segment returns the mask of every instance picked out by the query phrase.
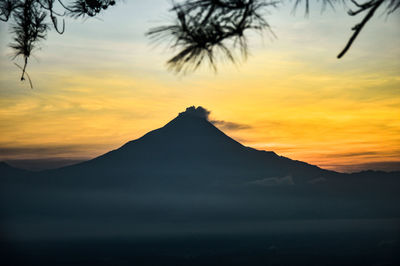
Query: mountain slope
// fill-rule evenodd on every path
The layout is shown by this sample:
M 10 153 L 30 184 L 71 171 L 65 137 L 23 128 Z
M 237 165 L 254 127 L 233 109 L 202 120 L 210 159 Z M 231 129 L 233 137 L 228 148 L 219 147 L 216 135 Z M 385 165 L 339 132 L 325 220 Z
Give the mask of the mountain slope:
M 79 185 L 86 179 L 88 183 L 92 183 L 95 176 L 98 184 L 104 182 L 109 185 L 127 182 L 131 184 L 142 185 L 151 180 L 151 185 L 180 184 L 188 183 L 193 185 L 212 184 L 236 185 L 268 178 L 278 178 L 291 177 L 297 184 L 305 183 L 310 180 L 335 173 L 301 162 L 279 156 L 273 152 L 260 151 L 244 146 L 226 135 L 218 129 L 204 117 L 192 112 L 188 110 L 182 113 L 163 127 L 150 132 L 138 139 L 127 143 L 120 148 L 89 161 L 80 164 L 49 172 L 56 175 L 68 176 L 68 183 L 74 182 L 73 176 L 79 175 Z M 117 176 L 121 180 L 116 180 L 113 176 Z
M 10 182 L 14 179 L 21 178 L 19 177 L 25 176 L 29 174 L 29 171 L 13 167 L 8 164 L 4 162 L 0 162 L 0 176 L 2 177 L 0 180 L 0 182 Z

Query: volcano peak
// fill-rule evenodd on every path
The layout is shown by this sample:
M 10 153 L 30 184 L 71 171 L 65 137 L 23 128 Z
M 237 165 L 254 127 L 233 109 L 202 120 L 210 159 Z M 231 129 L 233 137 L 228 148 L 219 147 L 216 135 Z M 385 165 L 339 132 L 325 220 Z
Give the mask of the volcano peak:
M 179 114 L 180 117 L 194 117 L 203 118 L 207 120 L 209 120 L 208 119 L 210 112 L 208 110 L 201 106 L 196 107 L 194 106 L 189 106 L 191 107 L 187 107 L 185 111 L 180 113 Z

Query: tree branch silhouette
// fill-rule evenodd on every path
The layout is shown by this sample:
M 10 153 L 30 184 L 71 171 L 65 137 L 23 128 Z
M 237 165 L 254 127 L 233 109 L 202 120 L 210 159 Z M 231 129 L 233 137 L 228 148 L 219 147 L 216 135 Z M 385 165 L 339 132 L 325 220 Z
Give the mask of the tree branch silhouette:
M 0 20 L 7 23 L 11 18 L 11 32 L 13 35 L 13 39 L 9 46 L 14 50 L 13 60 L 18 57 L 23 57 L 23 66 L 15 65 L 22 70 L 21 81 L 25 80 L 26 69 L 28 64 L 29 59 L 33 51 L 37 48 L 41 41 L 46 39 L 48 30 L 50 30 L 49 23 L 47 23 L 47 18 L 50 18 L 51 24 L 57 33 L 62 34 L 65 32 L 65 22 L 64 17 L 69 16 L 75 18 L 86 16 L 94 16 L 111 6 L 115 5 L 115 0 L 80 0 L 70 1 L 67 5 L 61 0 L 0 0 Z M 63 12 L 57 12 L 55 5 L 64 10 Z M 58 22 L 59 17 L 63 19 L 61 27 Z M 31 87 L 33 87 L 30 77 L 28 77 Z
M 345 54 L 346 54 L 359 34 L 366 24 L 373 16 L 377 9 L 382 5 L 385 0 L 381 0 L 375 1 L 374 0 L 361 4 L 354 0 L 350 1 L 359 8 L 356 11 L 350 10 L 348 12 L 349 15 L 354 16 L 365 11 L 368 11 L 366 15 L 361 22 L 355 25 L 352 29 L 354 31 L 353 35 L 352 35 L 344 48 L 339 54 L 339 55 L 336 57 L 340 59 Z
M 267 30 L 272 33 L 270 26 L 266 20 L 266 15 L 269 7 L 274 8 L 281 4 L 285 1 L 250 0 L 185 0 L 174 4 L 170 11 L 175 13 L 176 19 L 172 25 L 157 27 L 149 30 L 146 34 L 157 41 L 168 40 L 173 51 L 179 50 L 167 63 L 168 68 L 177 73 L 185 73 L 196 70 L 202 62 L 207 60 L 215 71 L 217 57 L 235 62 L 239 57 L 234 53 L 238 48 L 245 59 L 248 52 L 247 40 L 244 33 L 250 30 L 263 31 Z M 381 6 L 387 4 L 385 12 L 389 15 L 400 8 L 400 0 L 367 0 L 362 2 L 351 0 L 351 4 L 356 6 L 357 10 L 349 10 L 348 15 L 355 16 L 367 10 L 366 15 L 361 22 L 352 28 L 354 32 L 348 41 L 345 47 L 337 57 L 341 58 L 348 51 L 363 28 Z M 300 6 L 304 4 L 305 15 L 309 15 L 311 0 L 293 0 L 293 11 L 297 10 Z M 323 12 L 327 6 L 333 7 L 340 4 L 346 4 L 345 0 L 321 0 Z
M 168 68 L 178 73 L 182 72 L 186 73 L 195 70 L 207 59 L 212 68 L 216 71 L 216 53 L 219 52 L 221 57 L 235 63 L 235 58 L 233 51 L 237 46 L 245 58 L 248 52 L 247 41 L 244 34 L 246 30 L 263 30 L 270 27 L 261 13 L 265 7 L 277 5 L 277 1 L 272 1 L 252 0 L 248 1 L 244 0 L 225 2 L 217 0 L 191 0 L 181 4 L 175 4 L 171 10 L 176 14 L 177 20 L 173 25 L 163 26 L 151 29 L 146 34 L 152 38 L 158 40 L 171 39 L 173 48 L 180 48 L 180 51 L 167 62 Z
M 263 32 L 267 31 L 273 35 L 270 25 L 267 20 L 267 14 L 278 6 L 288 2 L 292 3 L 294 12 L 304 4 L 304 11 L 307 16 L 310 11 L 311 1 L 307 0 L 182 0 L 177 2 L 173 2 L 170 10 L 174 15 L 175 19 L 171 24 L 152 28 L 145 34 L 157 42 L 169 41 L 170 48 L 176 53 L 167 62 L 167 68 L 176 73 L 186 73 L 194 71 L 202 64 L 207 62 L 213 70 L 217 71 L 217 63 L 220 59 L 234 63 L 241 59 L 246 59 L 248 54 L 248 41 L 245 34 L 250 31 Z M 21 80 L 24 80 L 28 61 L 32 53 L 46 37 L 51 25 L 57 33 L 61 34 L 65 33 L 65 18 L 70 17 L 74 19 L 85 17 L 95 17 L 118 2 L 114 0 L 0 0 L 0 20 L 4 22 L 11 21 L 11 32 L 13 36 L 13 42 L 9 45 L 15 52 L 14 59 L 22 56 L 23 62 Z M 374 15 L 381 7 L 386 6 L 384 13 L 389 15 L 399 10 L 400 0 L 320 0 L 323 12 L 328 5 L 333 8 L 338 4 L 351 5 L 355 9 L 349 9 L 348 14 L 354 16 L 365 14 L 359 23 L 352 28 L 353 33 L 342 50 L 337 57 L 342 58 L 349 50 L 361 32 Z M 63 23 L 58 23 L 61 18 Z

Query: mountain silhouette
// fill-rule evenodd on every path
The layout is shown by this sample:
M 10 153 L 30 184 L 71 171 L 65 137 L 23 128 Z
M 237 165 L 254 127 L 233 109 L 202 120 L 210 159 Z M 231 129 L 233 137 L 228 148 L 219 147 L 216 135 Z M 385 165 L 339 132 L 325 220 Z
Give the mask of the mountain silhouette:
M 8 164 L 4 162 L 0 162 L 0 172 L 3 177 L 9 177 L 7 178 L 13 177 L 18 178 L 18 176 L 24 175 L 28 172 L 27 171 L 11 166 Z
M 189 107 L 166 125 L 101 156 L 85 162 L 57 169 L 38 172 L 23 171 L 0 163 L 0 206 L 1 228 L 8 228 L 6 235 L 8 239 L 51 237 L 103 237 L 111 234 L 122 235 L 171 234 L 179 232 L 225 233 L 266 230 L 263 224 L 274 220 L 398 218 L 400 211 L 398 204 L 400 183 L 398 172 L 391 173 L 367 171 L 355 174 L 344 174 L 322 169 L 316 166 L 282 157 L 271 151 L 260 151 L 243 145 L 223 133 L 208 120 L 208 112 L 202 107 Z
M 273 180 L 288 177 L 292 178 L 295 184 L 304 184 L 311 180 L 329 175 L 335 175 L 335 172 L 324 170 L 312 165 L 280 156 L 271 151 L 262 151 L 244 146 L 222 132 L 209 121 L 202 107 L 189 107 L 186 111 L 181 113 L 171 121 L 161 128 L 151 131 L 140 138 L 129 142 L 118 149 L 109 152 L 92 160 L 75 165 L 47 172 L 49 174 L 59 176 L 58 180 L 72 185 L 77 181 L 76 185 L 81 186 L 85 183 L 92 186 L 94 182 L 98 185 L 116 186 L 128 183 L 137 185 L 166 186 L 172 187 L 181 185 L 197 187 L 207 185 L 233 186 L 270 178 Z M 73 176 L 79 176 L 79 180 L 74 180 Z

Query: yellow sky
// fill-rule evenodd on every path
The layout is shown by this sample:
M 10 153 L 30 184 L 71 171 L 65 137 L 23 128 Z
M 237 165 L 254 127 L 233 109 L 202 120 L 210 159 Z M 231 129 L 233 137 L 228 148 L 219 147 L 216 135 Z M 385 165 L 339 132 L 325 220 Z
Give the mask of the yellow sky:
M 271 17 L 278 38 L 271 41 L 267 36 L 262 43 L 258 38 L 252 37 L 251 55 L 247 61 L 235 66 L 227 64 L 221 65 L 217 74 L 205 69 L 188 76 L 177 76 L 166 71 L 164 62 L 172 53 L 160 47 L 153 47 L 141 34 L 151 23 L 148 18 L 165 10 L 150 10 L 133 25 L 118 28 L 115 24 L 131 19 L 126 10 L 133 7 L 131 2 L 123 9 L 118 7 L 101 21 L 71 22 L 65 36 L 52 35 L 28 67 L 35 86 L 33 90 L 18 81 L 19 72 L 9 59 L 10 51 L 7 47 L 7 39 L 1 41 L 0 86 L 0 160 L 44 158 L 90 158 L 102 154 L 165 124 L 190 105 L 200 105 L 212 111 L 211 118 L 246 125 L 243 129 L 220 128 L 243 144 L 259 149 L 272 150 L 281 155 L 336 170 L 353 170 L 349 165 L 365 165 L 369 167 L 375 163 L 400 162 L 400 31 L 395 26 L 400 21 L 398 13 L 388 20 L 377 18 L 369 25 L 343 60 L 334 58 L 350 34 L 349 29 L 354 21 L 338 11 L 309 18 L 288 15 Z M 8 36 L 3 24 L 0 36 Z M 338 17 L 343 20 L 334 24 Z

